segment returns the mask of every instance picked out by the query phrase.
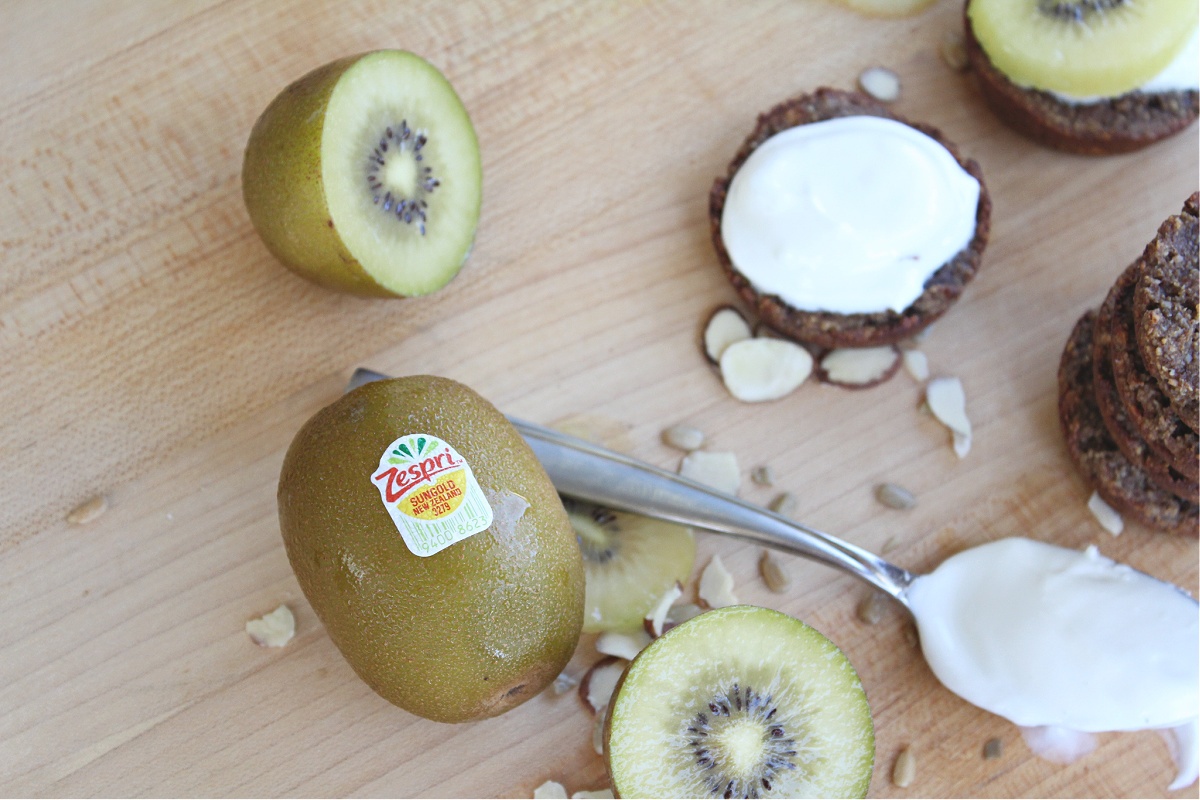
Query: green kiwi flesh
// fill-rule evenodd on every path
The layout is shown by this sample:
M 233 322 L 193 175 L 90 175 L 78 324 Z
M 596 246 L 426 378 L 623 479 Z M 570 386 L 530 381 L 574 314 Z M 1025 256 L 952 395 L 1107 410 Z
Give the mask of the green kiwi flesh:
M 818 631 L 784 613 L 751 606 L 732 606 L 707 612 L 675 627 L 644 649 L 627 669 L 613 696 L 605 734 L 605 757 L 614 792 L 621 797 L 769 798 L 774 797 L 866 797 L 874 763 L 874 730 L 868 702 L 855 670 L 842 652 Z
M 439 290 L 457 274 L 471 251 L 480 212 L 482 192 L 481 160 L 476 135 L 465 107 L 446 78 L 426 60 L 406 51 L 383 50 L 343 59 L 318 68 L 286 88 L 264 111 L 252 130 L 243 165 L 243 194 L 252 222 L 270 251 L 284 264 L 302 276 L 333 289 L 367 296 L 419 296 Z

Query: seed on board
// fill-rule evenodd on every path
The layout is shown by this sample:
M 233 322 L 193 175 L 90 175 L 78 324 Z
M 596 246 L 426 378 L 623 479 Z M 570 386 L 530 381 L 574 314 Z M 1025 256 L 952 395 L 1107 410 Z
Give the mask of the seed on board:
M 898 76 L 892 71 L 883 67 L 876 66 L 867 69 L 860 74 L 858 81 L 860 88 L 869 95 L 883 102 L 892 102 L 899 98 L 900 92 L 900 82 Z
M 1094 491 L 1089 499 L 1087 506 L 1101 526 L 1115 537 L 1123 532 L 1124 525 L 1122 516 L 1101 497 L 1098 492 Z
M 787 591 L 791 583 L 791 577 L 786 568 L 770 550 L 764 550 L 759 563 L 760 573 L 766 586 L 773 592 L 780 593 Z
M 106 512 L 108 505 L 107 499 L 102 493 L 91 497 L 71 510 L 67 515 L 66 520 L 70 525 L 85 525 L 95 520 Z
M 859 603 L 856 610 L 859 620 L 868 625 L 873 625 L 879 622 L 886 612 L 887 595 L 878 591 L 870 591 Z
M 763 465 L 753 469 L 751 473 L 751 479 L 756 484 L 766 486 L 773 486 L 775 478 L 774 471 L 769 465 Z
M 898 510 L 905 510 L 913 508 L 916 504 L 916 497 L 912 492 L 894 483 L 883 483 L 876 486 L 875 495 L 880 503 L 890 508 Z
M 770 510 L 782 516 L 790 518 L 794 517 L 798 504 L 795 496 L 788 492 L 783 492 L 773 499 L 769 505 Z
M 990 760 L 998 758 L 1002 755 L 1003 743 L 1000 738 L 990 738 L 985 744 L 983 750 L 983 758 Z
M 705 435 L 703 431 L 691 425 L 681 423 L 672 426 L 663 431 L 662 436 L 663 442 L 674 448 L 687 452 L 699 449 L 705 441 Z
M 944 33 L 939 46 L 939 53 L 943 62 L 955 72 L 964 72 L 968 70 L 969 63 L 964 36 L 961 31 L 953 30 Z
M 915 756 L 911 747 L 906 747 L 898 755 L 893 768 L 892 781 L 897 787 L 904 788 L 911 785 L 916 775 L 916 763 Z

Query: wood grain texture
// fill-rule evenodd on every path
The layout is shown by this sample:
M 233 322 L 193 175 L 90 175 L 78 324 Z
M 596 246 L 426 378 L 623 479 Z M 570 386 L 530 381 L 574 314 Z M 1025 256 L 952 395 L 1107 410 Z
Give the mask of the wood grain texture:
M 1054 406 L 1057 359 L 1070 329 L 1197 185 L 1197 128 L 1138 154 L 1096 160 L 1042 150 L 996 123 L 966 77 L 940 63 L 937 42 L 960 21 L 958 4 L 943 0 L 913 19 L 871 20 L 819 0 L 642 3 L 492 2 L 9 2 L 0 9 L 0 176 L 0 409 L 0 740 L 0 793 L 8 795 L 267 795 L 524 796 L 550 778 L 574 791 L 603 784 L 603 765 L 590 748 L 591 717 L 573 697 L 541 696 L 502 718 L 455 727 L 426 722 L 385 704 L 352 674 L 301 597 L 278 536 L 274 494 L 282 454 L 302 421 L 338 395 L 353 366 L 447 375 L 470 385 L 509 413 L 544 423 L 583 412 L 624 423 L 635 455 L 671 469 L 679 458 L 658 439 L 663 427 L 684 420 L 707 431 L 714 449 L 735 450 L 745 468 L 770 463 L 778 477 L 775 490 L 746 483 L 743 496 L 765 503 L 782 488 L 797 494 L 801 519 L 922 571 L 963 546 L 1019 534 L 1078 548 L 1095 542 L 1104 553 L 1197 592 L 1198 544 L 1131 527 L 1115 540 L 1093 522 L 1061 439 Z M 904 375 L 866 393 L 812 385 L 777 403 L 748 407 L 731 399 L 698 351 L 699 326 L 712 306 L 733 300 L 707 240 L 706 194 L 762 109 L 821 84 L 849 88 L 865 66 L 891 67 L 902 79 L 901 114 L 937 125 L 982 165 L 995 204 L 992 241 L 978 279 L 923 345 L 935 373 L 962 377 L 976 434 L 973 452 L 958 462 L 943 428 L 917 412 L 921 390 Z M 254 235 L 240 198 L 241 152 L 254 118 L 288 81 L 339 55 L 399 46 L 425 55 L 447 74 L 473 114 L 485 161 L 484 214 L 471 262 L 448 288 L 425 300 L 369 301 L 334 295 L 280 269 Z M 864 587 L 824 568 L 788 558 L 796 583 L 787 596 L 770 594 L 757 576 L 758 549 L 700 533 L 698 567 L 719 552 L 736 576 L 739 597 L 805 618 L 841 645 L 861 674 L 874 710 L 879 747 L 872 796 L 1161 796 L 1170 778 L 1170 758 L 1155 733 L 1102 736 L 1096 753 L 1066 768 L 1032 758 L 1013 726 L 963 703 L 940 686 L 906 638 L 899 611 L 868 627 L 854 617 Z M 258 649 L 242 625 L 283 601 L 297 613 L 298 637 L 284 650 Z M 872 486 L 890 479 L 919 495 L 912 512 L 892 512 L 873 501 Z M 108 496 L 109 511 L 86 527 L 66 524 L 68 511 L 97 492 Z M 890 784 L 892 760 L 907 745 L 917 753 L 917 780 L 906 790 Z M 1004 741 L 1003 757 L 984 761 L 981 748 L 993 736 Z M 582 670 L 595 656 L 586 637 L 572 665 Z

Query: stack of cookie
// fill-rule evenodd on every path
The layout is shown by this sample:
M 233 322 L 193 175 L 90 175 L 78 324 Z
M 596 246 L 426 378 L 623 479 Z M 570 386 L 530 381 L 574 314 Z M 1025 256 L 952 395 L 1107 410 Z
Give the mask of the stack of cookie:
M 1194 536 L 1200 528 L 1198 501 L 1200 408 L 1198 362 L 1200 271 L 1198 264 L 1198 194 L 1191 195 L 1180 214 L 1167 219 L 1139 258 L 1120 275 L 1098 311 L 1090 311 L 1077 322 L 1064 351 L 1059 369 L 1059 413 L 1071 455 L 1086 479 L 1109 505 L 1153 529 Z

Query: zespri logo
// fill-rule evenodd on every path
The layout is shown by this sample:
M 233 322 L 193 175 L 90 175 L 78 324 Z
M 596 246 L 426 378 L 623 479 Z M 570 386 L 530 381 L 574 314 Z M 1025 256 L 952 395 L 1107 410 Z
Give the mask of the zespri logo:
M 371 479 L 379 491 L 384 504 L 410 550 L 418 556 L 429 556 L 491 526 L 492 511 L 466 460 L 449 443 L 428 434 L 411 434 L 397 439 L 386 448 Z

